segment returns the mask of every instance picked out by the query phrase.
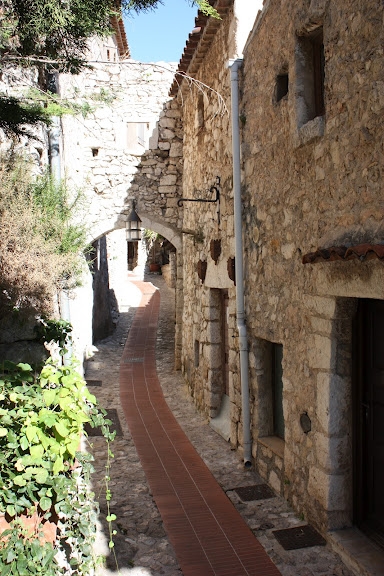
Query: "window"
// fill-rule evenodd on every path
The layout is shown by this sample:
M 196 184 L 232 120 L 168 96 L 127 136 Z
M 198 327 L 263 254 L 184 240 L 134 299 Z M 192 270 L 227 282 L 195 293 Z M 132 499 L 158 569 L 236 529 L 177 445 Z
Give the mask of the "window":
M 275 97 L 276 103 L 280 102 L 288 93 L 289 86 L 289 82 L 288 73 L 280 73 L 276 78 Z
M 204 125 L 204 94 L 199 92 L 198 97 L 197 106 L 195 116 L 195 126 L 197 130 L 200 130 Z
M 139 155 L 143 154 L 145 150 L 149 148 L 150 126 L 148 122 L 127 122 L 127 141 L 126 145 L 128 152 L 134 155 Z
M 194 365 L 195 367 L 199 367 L 200 361 L 200 344 L 199 340 L 195 340 L 194 347 Z
M 285 433 L 285 428 L 283 408 L 283 371 L 282 367 L 283 353 L 283 345 L 262 339 L 255 339 L 253 349 L 255 360 L 258 369 L 256 377 L 257 393 L 256 392 L 258 408 L 255 424 L 258 430 L 259 438 L 272 437 L 278 438 L 284 441 Z
M 324 95 L 325 60 L 324 56 L 323 29 L 324 28 L 320 27 L 315 30 L 306 36 L 298 37 L 296 60 L 297 90 L 297 101 L 298 123 L 299 127 L 312 120 L 317 117 L 323 116 L 325 112 Z
M 282 372 L 283 345 L 272 343 L 271 349 L 272 355 L 272 372 L 271 376 L 272 392 L 272 401 L 273 405 L 272 409 L 273 417 L 273 435 L 277 436 L 284 440 L 285 430 L 283 408 L 283 382 L 282 378 L 283 370 Z

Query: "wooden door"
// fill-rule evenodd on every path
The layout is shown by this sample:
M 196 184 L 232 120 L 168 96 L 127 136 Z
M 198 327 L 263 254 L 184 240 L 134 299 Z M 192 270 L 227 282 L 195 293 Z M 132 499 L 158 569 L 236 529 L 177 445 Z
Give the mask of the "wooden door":
M 357 372 L 356 389 L 356 432 L 355 495 L 355 503 L 356 521 L 359 527 L 378 543 L 384 547 L 384 390 L 384 301 L 378 300 L 360 300 L 357 318 L 357 336 L 356 343 L 357 363 L 355 367 Z

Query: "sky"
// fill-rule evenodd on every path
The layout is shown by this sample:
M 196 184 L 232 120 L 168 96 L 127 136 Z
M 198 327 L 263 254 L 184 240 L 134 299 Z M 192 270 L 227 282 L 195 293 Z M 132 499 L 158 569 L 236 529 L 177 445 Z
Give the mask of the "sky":
M 131 54 L 131 58 L 145 62 L 155 62 L 159 61 L 172 62 L 179 62 L 183 52 L 189 34 L 194 27 L 195 18 L 197 14 L 197 6 L 191 7 L 188 0 L 163 0 L 165 5 L 160 5 L 156 10 L 137 15 L 133 14 L 124 18 L 125 27 Z

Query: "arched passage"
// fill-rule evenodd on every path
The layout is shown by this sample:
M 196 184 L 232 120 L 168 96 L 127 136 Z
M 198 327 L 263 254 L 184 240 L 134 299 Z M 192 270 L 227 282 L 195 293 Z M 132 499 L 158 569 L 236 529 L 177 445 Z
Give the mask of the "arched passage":
M 120 252 L 124 252 L 119 262 L 120 273 L 124 273 L 129 270 L 126 261 L 125 226 L 125 215 L 119 215 L 113 224 L 109 218 L 98 222 L 92 227 L 93 238 L 90 243 L 95 247 L 93 270 L 93 285 L 94 289 L 93 298 L 96 308 L 95 313 L 100 315 L 106 305 L 111 304 L 115 295 L 109 288 L 109 275 L 114 274 L 113 269 L 114 262 L 108 259 L 108 251 L 106 245 L 106 237 L 120 229 Z M 176 249 L 176 264 L 175 301 L 175 368 L 180 370 L 181 364 L 182 309 L 183 305 L 183 280 L 182 249 L 183 237 L 181 232 L 165 221 L 161 221 L 150 214 L 144 213 L 138 210 L 142 224 L 142 228 L 153 230 L 171 243 Z M 94 328 L 101 322 L 101 332 L 94 329 L 94 340 L 106 337 L 110 333 L 112 324 L 110 318 L 102 317 L 98 323 L 93 320 Z M 103 263 L 97 255 L 98 250 L 103 258 Z

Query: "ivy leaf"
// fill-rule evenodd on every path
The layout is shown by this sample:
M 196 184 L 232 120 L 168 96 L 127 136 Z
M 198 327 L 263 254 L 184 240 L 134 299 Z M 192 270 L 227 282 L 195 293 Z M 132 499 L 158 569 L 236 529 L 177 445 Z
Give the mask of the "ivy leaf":
M 39 503 L 40 505 L 40 507 L 44 512 L 50 509 L 52 505 L 52 500 L 48 497 L 45 496 L 41 498 Z
M 9 505 L 6 507 L 6 511 L 9 516 L 14 517 L 16 514 L 15 507 L 13 505 Z
M 55 423 L 57 419 L 57 413 L 55 413 L 44 409 L 40 411 L 39 417 L 39 421 L 43 423 L 48 427 L 52 427 Z
M 48 406 L 52 405 L 55 402 L 56 398 L 56 390 L 54 389 L 48 389 L 44 391 L 43 396 L 44 400 L 47 405 Z
M 27 450 L 29 447 L 29 442 L 26 436 L 22 436 L 20 440 L 20 445 L 23 451 Z
M 31 442 L 35 439 L 37 435 L 38 429 L 36 426 L 28 426 L 25 431 L 25 433 L 29 441 L 30 442 Z
M 36 482 L 40 484 L 44 484 L 47 480 L 48 476 L 48 472 L 47 470 L 43 468 L 39 468 L 36 474 Z
M 41 459 L 44 453 L 44 449 L 42 445 L 40 444 L 36 445 L 34 445 L 30 447 L 30 453 L 32 457 L 37 459 Z
M 63 458 L 60 456 L 58 456 L 55 461 L 53 467 L 53 472 L 55 475 L 64 470 L 64 465 Z
M 6 559 L 6 562 L 9 564 L 18 557 L 15 551 L 11 548 L 8 551 Z
M 0 437 L 3 437 L 7 435 L 8 431 L 6 428 L 0 427 Z
M 67 450 L 71 456 L 75 457 L 76 453 L 78 450 L 79 445 L 80 441 L 78 437 L 75 438 L 75 439 L 70 442 L 66 445 Z
M 28 573 L 26 569 L 27 569 L 27 563 L 28 565 L 27 557 L 24 555 L 26 554 L 18 554 L 17 561 L 17 567 L 18 573 L 20 576 Z
M 59 435 L 63 437 L 64 438 L 69 434 L 69 430 L 65 424 L 61 421 L 57 422 L 56 422 L 54 426 Z
M 18 475 L 13 478 L 13 483 L 18 486 L 25 486 L 27 483 L 25 478 L 23 474 L 22 475 Z
M 26 372 L 30 372 L 32 371 L 32 367 L 29 364 L 25 363 L 21 363 L 21 362 L 16 365 L 23 371 Z

